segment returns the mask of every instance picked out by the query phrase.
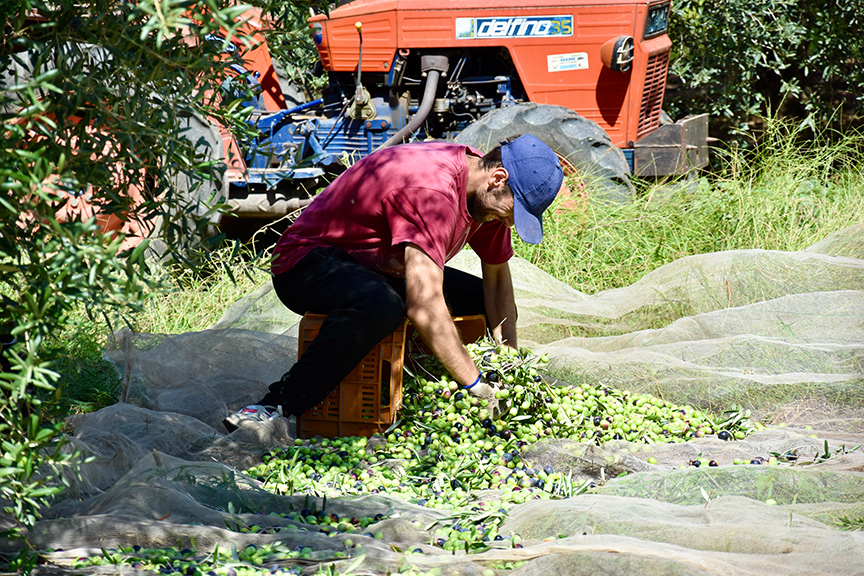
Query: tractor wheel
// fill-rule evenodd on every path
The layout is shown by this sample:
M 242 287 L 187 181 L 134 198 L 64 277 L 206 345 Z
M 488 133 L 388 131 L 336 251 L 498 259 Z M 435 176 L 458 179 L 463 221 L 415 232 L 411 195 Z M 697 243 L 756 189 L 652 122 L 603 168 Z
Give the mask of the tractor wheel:
M 151 255 L 162 259 L 171 248 L 182 254 L 196 248 L 202 241 L 215 235 L 222 215 L 214 210 L 214 206 L 226 201 L 228 183 L 224 173 L 224 165 L 219 162 L 224 159 L 224 144 L 218 129 L 207 119 L 198 115 L 190 115 L 182 119 L 181 137 L 194 144 L 197 161 L 217 162 L 205 170 L 173 170 L 159 176 L 171 183 L 175 196 L 168 206 L 164 207 L 166 212 L 154 219 L 149 251 Z
M 289 80 L 287 74 L 282 66 L 274 57 L 273 60 L 274 71 L 286 102 L 286 105 L 288 109 L 307 103 L 303 92 L 293 81 Z
M 613 145 L 607 133 L 596 123 L 565 107 L 532 103 L 523 103 L 500 108 L 489 112 L 459 134 L 455 141 L 485 152 L 511 136 L 529 133 L 539 138 L 552 148 L 560 157 L 566 174 L 577 172 L 583 181 L 590 195 L 618 202 L 632 200 L 635 190 L 630 181 L 630 170 L 622 150 Z

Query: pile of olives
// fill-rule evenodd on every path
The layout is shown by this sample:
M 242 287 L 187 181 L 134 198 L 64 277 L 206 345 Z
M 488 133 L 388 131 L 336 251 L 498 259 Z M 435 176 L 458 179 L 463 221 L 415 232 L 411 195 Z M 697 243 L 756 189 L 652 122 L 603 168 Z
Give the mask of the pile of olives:
M 316 553 L 309 548 L 303 548 L 292 550 L 278 543 L 259 546 L 251 545 L 239 550 L 232 546 L 230 549 L 218 548 L 208 554 L 199 553 L 193 548 L 143 548 L 139 545 L 113 550 L 104 550 L 101 556 L 80 557 L 70 565 L 71 569 L 80 569 L 94 566 L 117 566 L 117 572 L 129 573 L 129 568 L 147 573 L 176 574 L 192 576 L 268 576 L 276 573 L 300 575 L 302 571 L 301 566 L 275 569 L 271 566 L 275 563 L 291 563 L 315 558 Z M 345 552 L 328 553 L 333 556 L 349 557 Z M 320 569 L 319 574 L 327 574 Z
M 590 487 L 572 485 L 566 474 L 549 466 L 538 469 L 522 460 L 522 449 L 545 438 L 563 438 L 598 444 L 616 440 L 651 443 L 679 442 L 715 433 L 711 417 L 691 407 L 675 405 L 645 394 L 635 394 L 598 384 L 575 386 L 549 385 L 543 375 L 548 360 L 525 349 L 517 350 L 483 341 L 466 346 L 487 380 L 500 385 L 498 414 L 491 415 L 488 401 L 474 397 L 449 376 L 433 356 L 414 356 L 406 372 L 403 404 L 396 423 L 386 433 L 369 438 L 297 439 L 293 445 L 266 455 L 263 463 L 246 471 L 266 488 L 280 494 L 304 493 L 330 497 L 384 493 L 424 506 L 456 510 L 469 505 L 475 519 L 455 519 L 448 525 L 440 526 L 429 543 L 451 550 L 479 550 L 503 540 L 511 547 L 519 544 L 497 530 L 506 515 L 506 505 L 531 499 L 568 497 Z M 345 532 L 362 531 L 364 527 L 341 521 L 325 522 L 329 528 Z M 478 491 L 497 490 L 492 502 L 477 502 Z M 311 524 L 320 524 L 319 519 L 300 516 Z
M 574 486 L 568 471 L 536 467 L 523 460 L 522 449 L 543 439 L 564 438 L 585 443 L 601 444 L 616 440 L 649 443 L 681 442 L 715 433 L 722 440 L 742 439 L 754 426 L 746 416 L 737 413 L 717 427 L 709 416 L 689 406 L 675 405 L 653 396 L 615 389 L 602 384 L 559 386 L 543 374 L 548 360 L 523 348 L 518 351 L 486 341 L 466 347 L 487 381 L 500 386 L 494 411 L 487 400 L 476 398 L 454 381 L 432 355 L 413 355 L 404 380 L 404 400 L 396 423 L 383 434 L 370 437 L 296 439 L 294 444 L 265 455 L 261 464 L 246 471 L 267 489 L 280 494 L 310 494 L 326 498 L 348 495 L 389 494 L 422 506 L 451 510 L 450 516 L 428 527 L 414 522 L 430 536 L 425 544 L 454 552 L 477 552 L 493 547 L 521 547 L 519 535 L 498 533 L 511 505 L 531 499 L 566 498 L 592 488 L 592 482 Z M 300 547 L 291 549 L 275 544 L 199 555 L 191 549 L 125 549 L 105 551 L 104 555 L 78 559 L 73 568 L 110 564 L 167 574 L 230 576 L 260 576 L 277 572 L 296 574 L 302 570 L 294 564 L 315 559 L 319 552 Z M 384 536 L 376 524 L 386 516 L 346 517 L 311 507 L 279 514 L 292 522 L 269 527 L 237 526 L 238 530 L 251 532 L 314 531 L 333 536 L 336 552 L 326 551 L 330 559 L 362 554 L 360 535 L 381 540 Z M 777 457 L 736 460 L 734 464 L 776 464 Z M 718 466 L 716 461 L 698 457 L 683 466 Z M 407 557 L 425 552 L 419 545 L 402 550 Z M 422 575 L 407 562 L 405 574 Z M 506 570 L 517 568 L 518 563 L 495 567 Z M 317 573 L 336 574 L 331 565 Z

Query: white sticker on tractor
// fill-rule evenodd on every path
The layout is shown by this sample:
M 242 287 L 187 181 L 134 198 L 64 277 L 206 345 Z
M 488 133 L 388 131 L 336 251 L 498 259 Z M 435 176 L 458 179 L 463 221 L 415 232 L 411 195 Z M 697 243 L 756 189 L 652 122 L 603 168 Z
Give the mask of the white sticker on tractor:
M 560 15 L 558 16 L 506 17 L 468 18 L 456 18 L 456 39 L 506 38 L 559 37 L 573 35 L 573 15 Z
M 588 69 L 589 66 L 587 53 L 571 53 L 567 54 L 563 54 L 547 55 L 547 66 L 549 72 L 565 71 L 570 70 Z

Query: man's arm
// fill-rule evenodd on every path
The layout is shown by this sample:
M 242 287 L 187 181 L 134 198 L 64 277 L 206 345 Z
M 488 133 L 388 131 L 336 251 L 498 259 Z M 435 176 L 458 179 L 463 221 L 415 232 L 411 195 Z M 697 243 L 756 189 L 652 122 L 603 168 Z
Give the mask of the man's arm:
M 473 384 L 478 375 L 478 370 L 462 343 L 445 302 L 443 292 L 443 270 L 421 249 L 413 244 L 405 244 L 405 271 L 408 318 L 419 333 L 423 340 L 454 378 L 464 386 Z
M 511 275 L 508 262 L 496 265 L 482 263 L 484 301 L 488 323 L 496 340 L 501 341 L 513 349 L 518 349 L 516 333 L 516 308 Z

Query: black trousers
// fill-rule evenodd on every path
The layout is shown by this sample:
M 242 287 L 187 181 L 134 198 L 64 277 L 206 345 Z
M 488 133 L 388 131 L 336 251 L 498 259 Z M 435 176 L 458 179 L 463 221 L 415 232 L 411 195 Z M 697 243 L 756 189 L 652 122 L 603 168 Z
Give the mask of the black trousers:
M 274 290 L 284 305 L 297 314 L 313 313 L 327 315 L 316 338 L 306 349 L 303 355 L 281 379 L 269 386 L 269 391 L 258 404 L 282 406 L 284 415 L 292 414 L 298 416 L 324 399 L 381 340 L 398 328 L 406 316 L 406 293 L 405 280 L 376 272 L 360 264 L 338 247 L 314 249 L 291 269 L 273 277 Z M 452 315 L 466 315 L 485 314 L 482 279 L 456 269 L 444 268 L 444 297 Z

